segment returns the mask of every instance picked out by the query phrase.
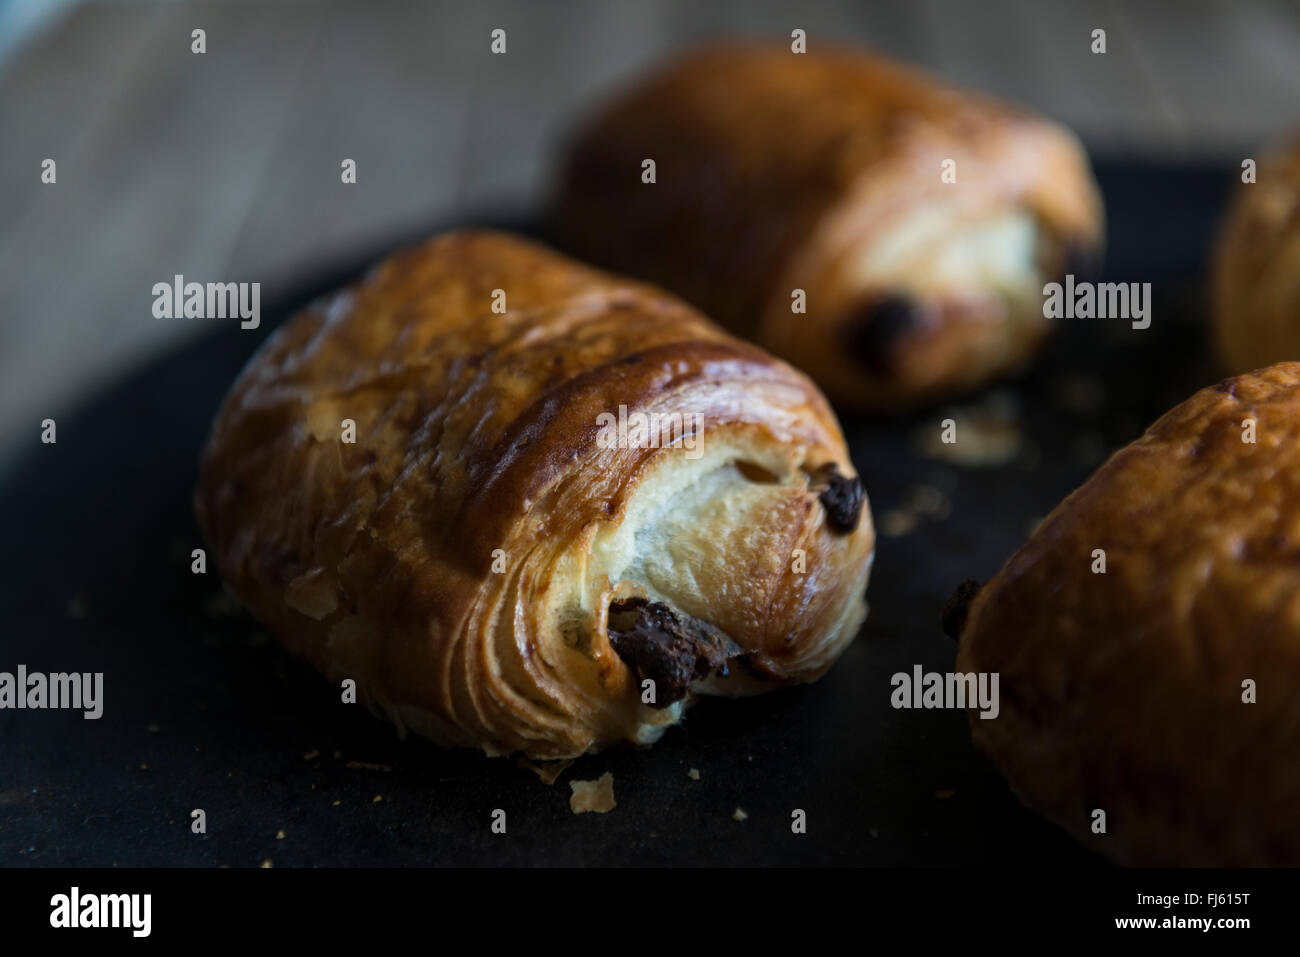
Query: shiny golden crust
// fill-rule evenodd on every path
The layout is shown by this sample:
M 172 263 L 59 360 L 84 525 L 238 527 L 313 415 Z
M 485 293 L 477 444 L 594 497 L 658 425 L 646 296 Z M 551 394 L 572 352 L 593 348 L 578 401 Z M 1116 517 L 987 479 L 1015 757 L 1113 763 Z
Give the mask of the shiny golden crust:
M 953 90 L 898 65 L 846 52 L 794 54 L 782 47 L 711 47 L 682 56 L 635 86 L 580 131 L 563 174 L 556 219 L 563 240 L 584 258 L 662 283 L 731 328 L 805 369 L 837 401 L 874 408 L 902 407 L 968 388 L 1025 362 L 1046 333 L 1040 286 L 1067 269 L 1069 254 L 1095 253 L 1101 241 L 1101 206 L 1084 154 L 1071 134 L 1056 125 L 977 96 Z M 981 280 L 953 281 L 932 289 L 935 246 L 946 239 L 1020 214 L 1032 227 L 1031 276 L 1010 298 Z M 901 290 L 917 308 L 904 329 L 862 318 L 874 304 Z M 807 291 L 807 315 L 791 314 L 791 294 L 795 288 Z M 943 160 L 955 160 L 957 183 L 940 182 Z M 656 183 L 642 183 L 642 160 L 656 160 Z M 911 251 L 905 265 L 892 262 L 902 241 Z
M 1049 516 L 1030 540 L 977 595 L 959 640 L 958 671 L 1000 672 L 1001 716 L 991 720 L 972 715 L 973 738 L 1002 769 L 1021 799 L 1096 850 L 1122 863 L 1144 865 L 1300 864 L 1300 764 L 1300 461 L 1300 363 L 1283 363 L 1200 391 L 1156 422 L 1142 438 L 1120 451 Z M 1106 811 L 1108 834 L 1090 833 L 1091 812 Z M 1258 703 L 1243 703 L 1243 680 L 1257 682 Z M 1106 573 L 1093 574 L 1093 549 L 1105 549 Z M 1256 420 L 1256 443 L 1243 443 L 1243 422 Z
M 1246 372 L 1274 362 L 1300 359 L 1300 136 L 1259 162 L 1255 183 L 1239 185 L 1217 238 L 1211 273 L 1214 334 L 1220 357 L 1228 372 Z
M 373 707 L 439 743 L 566 758 L 623 740 L 649 742 L 680 717 L 685 701 L 659 710 L 641 704 L 635 677 L 608 644 L 607 617 L 610 599 L 633 594 L 666 601 L 725 630 L 749 655 L 727 680 L 712 679 L 694 690 L 738 695 L 820 676 L 858 630 L 874 538 L 868 511 L 851 534 L 830 529 L 807 471 L 832 462 L 846 477 L 854 474 L 838 425 L 817 388 L 790 367 L 728 336 L 680 301 L 651 287 L 596 272 L 522 239 L 490 232 L 459 232 L 399 254 L 375 269 L 365 281 L 314 304 L 276 331 L 239 377 L 218 415 L 202 460 L 196 511 L 227 583 L 288 648 L 336 680 L 350 676 Z M 598 416 L 625 404 L 629 411 L 701 413 L 699 456 L 674 448 L 601 448 Z M 340 442 L 342 420 L 355 421 L 356 444 Z M 505 292 L 506 314 L 492 313 L 493 290 Z M 795 550 L 803 549 L 804 574 L 791 572 Z

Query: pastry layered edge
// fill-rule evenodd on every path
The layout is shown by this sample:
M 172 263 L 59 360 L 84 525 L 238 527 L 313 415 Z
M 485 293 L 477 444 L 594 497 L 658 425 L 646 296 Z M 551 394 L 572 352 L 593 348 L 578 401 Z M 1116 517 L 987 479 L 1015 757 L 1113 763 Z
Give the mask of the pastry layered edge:
M 819 391 L 791 367 L 727 335 L 669 294 L 582 266 L 530 241 L 488 231 L 466 231 L 443 236 L 382 263 L 364 281 L 314 303 L 271 336 L 240 375 L 220 409 L 202 457 L 195 509 L 228 586 L 288 649 L 335 680 L 354 679 L 361 699 L 387 718 L 441 744 L 548 758 L 570 757 L 620 742 L 651 743 L 701 694 L 748 694 L 820 677 L 858 631 L 875 540 L 868 505 L 859 493 L 857 523 L 844 523 L 844 488 L 830 495 L 827 470 L 861 491 L 838 426 Z M 609 644 L 609 607 L 636 598 L 660 603 L 720 630 L 743 652 L 724 668 L 712 668 L 675 701 L 646 700 L 645 677 Z M 606 425 L 623 412 L 691 423 L 654 447 L 630 441 L 606 448 Z M 355 443 L 341 441 L 343 420 L 354 423 Z M 493 312 L 496 291 L 504 292 L 506 312 Z

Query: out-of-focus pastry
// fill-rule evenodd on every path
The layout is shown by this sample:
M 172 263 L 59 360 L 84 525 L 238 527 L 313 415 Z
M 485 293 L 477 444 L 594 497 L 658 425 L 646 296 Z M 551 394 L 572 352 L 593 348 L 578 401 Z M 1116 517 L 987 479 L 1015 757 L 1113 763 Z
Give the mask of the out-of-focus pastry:
M 1165 415 L 1061 503 L 995 577 L 981 588 L 959 590 L 950 604 L 944 627 L 959 640 L 956 671 L 999 673 L 1000 710 L 993 719 L 970 714 L 974 740 L 1002 770 L 1020 799 L 1099 852 L 1121 863 L 1140 865 L 1300 865 L 1300 762 L 1300 484 L 1300 363 L 1283 363 L 1203 389 Z
M 1211 272 L 1214 335 L 1222 362 L 1230 373 L 1247 372 L 1275 362 L 1300 359 L 1300 136 L 1259 161 L 1255 182 L 1238 186 L 1216 241 Z
M 815 385 L 788 365 L 728 335 L 680 300 L 653 287 L 605 274 L 507 234 L 468 231 L 446 235 L 382 263 L 362 282 L 314 304 L 273 334 L 239 377 L 216 418 L 202 461 L 196 511 L 228 585 L 285 645 L 334 680 L 355 679 L 361 699 L 398 723 L 442 744 L 563 759 L 622 741 L 653 742 L 697 694 L 742 695 L 815 679 L 828 668 L 860 628 L 874 539 L 870 512 L 836 420 Z
M 1074 135 L 1055 123 L 968 92 L 955 90 L 899 65 L 846 51 L 798 54 L 774 46 L 726 46 L 701 49 L 675 59 L 626 91 L 579 131 L 562 174 L 555 221 L 561 241 L 585 259 L 661 283 L 699 306 L 715 319 L 807 371 L 835 401 L 867 408 L 896 409 L 966 390 L 1027 363 L 1050 329 L 1043 312 L 1043 286 L 1069 272 L 1080 279 L 1093 270 L 1102 240 L 1102 205 L 1085 155 Z

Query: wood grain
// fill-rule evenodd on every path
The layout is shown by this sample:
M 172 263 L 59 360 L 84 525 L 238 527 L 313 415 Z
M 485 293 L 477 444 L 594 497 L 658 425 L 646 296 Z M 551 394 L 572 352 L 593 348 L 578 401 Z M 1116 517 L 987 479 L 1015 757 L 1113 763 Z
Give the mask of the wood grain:
M 808 31 L 810 43 L 853 42 L 917 63 L 960 82 L 1031 105 L 1075 127 L 1096 155 L 1223 163 L 1226 176 L 1261 143 L 1300 123 L 1300 6 L 1292 0 L 1044 3 L 1027 0 L 888 2 L 739 0 L 640 2 L 493 0 L 443 3 L 153 3 L 78 6 L 11 60 L 0 77 L 0 458 L 36 443 L 41 417 L 57 416 L 103 383 L 210 325 L 152 318 L 150 286 L 179 272 L 203 280 L 260 281 L 265 302 L 321 261 L 348 256 L 392 236 L 502 212 L 525 219 L 545 195 L 555 144 L 575 118 L 608 88 L 674 47 L 722 35 L 787 37 L 796 26 Z M 494 57 L 487 46 L 494 26 L 507 29 L 508 53 Z M 344 157 L 358 160 L 358 184 L 344 187 L 338 174 Z M 58 161 L 58 185 L 40 184 L 40 161 Z M 208 53 L 190 53 L 190 30 L 207 29 Z M 1108 54 L 1090 53 L 1090 31 L 1107 29 Z

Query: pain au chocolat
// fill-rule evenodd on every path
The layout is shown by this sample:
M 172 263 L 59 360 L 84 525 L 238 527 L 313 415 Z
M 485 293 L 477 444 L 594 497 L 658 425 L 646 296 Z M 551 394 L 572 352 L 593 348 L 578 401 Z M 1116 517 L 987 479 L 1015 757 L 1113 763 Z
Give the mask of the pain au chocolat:
M 971 714 L 974 741 L 998 764 L 1021 800 L 1097 851 L 1121 863 L 1148 866 L 1299 865 L 1300 764 L 1300 463 L 1300 363 L 1283 363 L 1203 389 L 1159 419 L 1060 504 L 994 578 L 975 592 L 960 591 L 946 624 L 959 641 L 957 671 L 1000 674 L 1000 714 L 990 721 Z
M 1278 361 L 1300 360 L 1300 133 L 1262 157 L 1253 182 L 1238 184 L 1215 242 L 1211 271 L 1212 328 L 1219 355 L 1227 372 L 1244 373 Z
M 596 271 L 521 238 L 481 230 L 446 234 L 382 263 L 362 282 L 312 304 L 270 337 L 233 385 L 211 429 L 196 495 L 197 516 L 230 588 L 288 649 L 337 681 L 350 677 L 374 710 L 440 744 L 564 759 L 620 742 L 651 743 L 677 721 L 697 694 L 740 696 L 818 678 L 853 638 L 866 614 L 864 595 L 875 539 L 869 509 L 836 420 L 822 395 L 803 374 L 719 329 L 682 301 L 653 287 Z
M 686 53 L 663 66 L 616 98 L 578 131 L 561 175 L 554 220 L 563 243 L 586 260 L 663 284 L 728 327 L 808 372 L 835 401 L 875 410 L 912 406 L 968 389 L 1027 363 L 1049 331 L 1041 294 L 1045 282 L 1091 271 L 1102 241 L 1102 206 L 1084 152 L 1070 131 L 1036 116 L 939 83 L 900 65 L 842 50 L 800 54 L 776 46 L 715 46 Z

